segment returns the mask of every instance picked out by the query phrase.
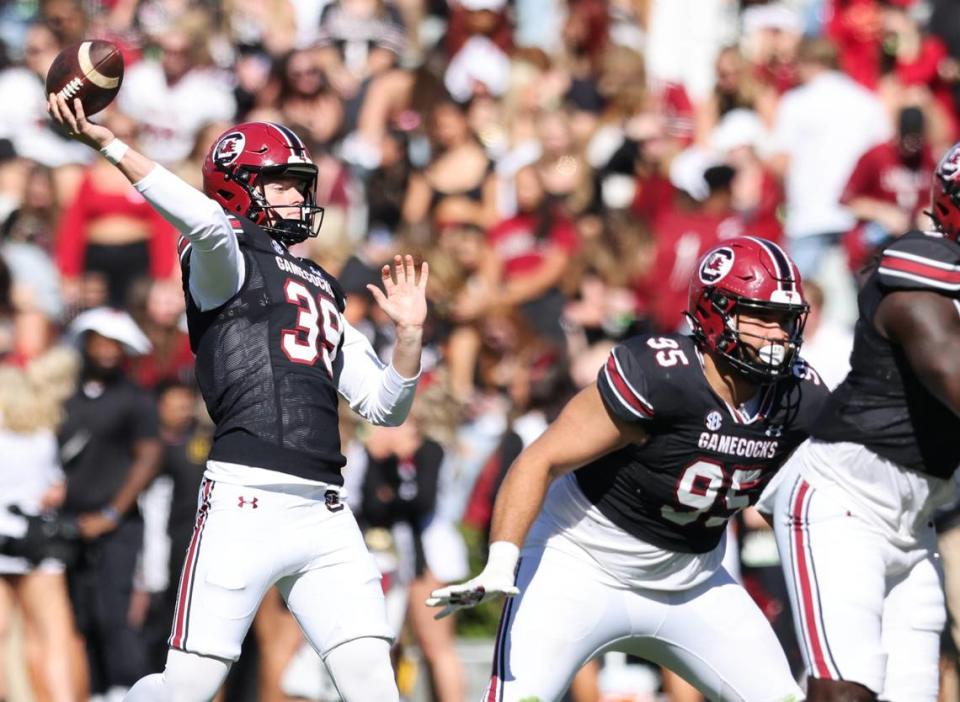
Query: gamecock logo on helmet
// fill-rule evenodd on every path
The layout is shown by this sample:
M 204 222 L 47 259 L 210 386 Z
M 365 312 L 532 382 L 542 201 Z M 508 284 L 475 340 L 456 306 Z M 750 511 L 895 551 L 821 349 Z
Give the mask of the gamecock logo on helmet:
M 705 259 L 700 268 L 699 275 L 700 280 L 705 284 L 712 285 L 723 279 L 730 271 L 734 263 L 735 255 L 732 249 L 725 247 L 716 250 Z
M 234 132 L 223 137 L 217 145 L 213 157 L 214 162 L 220 165 L 230 165 L 239 157 L 243 150 L 245 145 L 245 137 L 242 133 Z

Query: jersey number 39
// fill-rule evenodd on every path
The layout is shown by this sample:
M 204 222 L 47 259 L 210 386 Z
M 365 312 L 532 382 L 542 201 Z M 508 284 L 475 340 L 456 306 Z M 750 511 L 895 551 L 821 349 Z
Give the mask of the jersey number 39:
M 333 378 L 333 360 L 342 332 L 339 310 L 333 300 L 322 294 L 315 298 L 304 284 L 293 279 L 288 279 L 283 287 L 287 302 L 294 304 L 298 309 L 295 328 L 281 330 L 281 349 L 290 361 L 304 365 L 314 365 L 320 357 L 329 375 Z

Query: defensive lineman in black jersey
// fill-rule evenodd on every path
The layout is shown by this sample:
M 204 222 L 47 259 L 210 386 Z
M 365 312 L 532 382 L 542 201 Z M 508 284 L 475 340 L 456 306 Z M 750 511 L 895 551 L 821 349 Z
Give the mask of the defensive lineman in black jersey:
M 613 349 L 595 384 L 576 395 L 557 419 L 514 463 L 496 499 L 487 567 L 472 581 L 435 591 L 427 604 L 446 607 L 441 615 L 501 593 L 508 595 L 498 635 L 492 676 L 484 701 L 557 700 L 581 665 L 602 650 L 621 649 L 673 669 L 713 700 L 798 700 L 802 697 L 774 634 L 748 595 L 722 567 L 724 528 L 731 515 L 753 503 L 792 450 L 802 442 L 828 393 L 816 374 L 798 356 L 806 307 L 796 266 L 776 244 L 746 236 L 729 240 L 705 254 L 691 283 L 689 312 L 694 335 L 639 336 Z
M 338 428 L 337 394 L 373 423 L 395 425 L 403 421 L 413 400 L 419 369 L 427 271 L 424 263 L 418 281 L 412 257 L 395 257 L 395 269 L 383 268 L 384 289 L 368 286 L 383 312 L 395 322 L 397 341 L 390 366 L 381 363 L 364 337 L 343 319 L 344 299 L 336 280 L 313 262 L 293 256 L 288 247 L 318 233 L 323 210 L 314 203 L 317 170 L 300 138 L 284 126 L 260 121 L 231 127 L 215 141 L 203 165 L 204 194 L 116 139 L 109 129 L 87 122 L 78 99 L 72 106 L 51 94 L 49 114 L 78 140 L 99 149 L 184 236 L 181 254 L 191 345 L 197 356 L 197 379 L 216 429 L 202 487 L 196 525 L 184 562 L 165 671 L 139 680 L 123 699 L 133 702 L 205 702 L 213 698 L 230 668 L 266 590 L 276 585 L 312 645 L 323 658 L 344 700 L 398 700 L 389 653 L 393 633 L 387 622 L 380 577 L 349 508 L 340 500 L 342 458 Z
M 861 290 L 850 373 L 834 393 L 789 466 L 790 477 L 777 489 L 773 507 L 776 533 L 794 609 L 796 629 L 809 673 L 808 700 L 931 702 L 938 697 L 940 633 L 946 620 L 931 513 L 954 496 L 953 474 L 960 463 L 960 265 L 960 180 L 960 148 L 953 146 L 934 174 L 932 212 L 936 231 L 910 231 L 881 250 Z

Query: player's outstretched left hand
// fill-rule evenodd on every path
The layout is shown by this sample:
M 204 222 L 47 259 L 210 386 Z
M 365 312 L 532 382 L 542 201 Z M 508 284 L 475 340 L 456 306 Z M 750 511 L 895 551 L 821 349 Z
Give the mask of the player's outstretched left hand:
M 515 573 L 518 560 L 519 550 L 512 542 L 498 541 L 491 544 L 488 561 L 482 572 L 474 578 L 464 583 L 452 585 L 435 590 L 426 601 L 427 605 L 433 607 L 445 607 L 434 618 L 440 619 L 464 607 L 471 607 L 501 594 L 508 597 L 516 596 L 520 592 L 515 585 Z
M 383 292 L 379 287 L 371 284 L 366 286 L 380 307 L 399 328 L 409 328 L 422 327 L 427 315 L 426 290 L 429 272 L 429 265 L 424 261 L 421 266 L 419 280 L 417 279 L 413 255 L 402 256 L 397 254 L 394 258 L 394 272 L 388 264 L 382 267 Z
M 511 597 L 519 593 L 518 588 L 514 585 L 512 576 L 498 580 L 483 572 L 476 577 L 468 581 L 434 590 L 426 601 L 427 606 L 444 608 L 435 615 L 435 619 L 441 619 L 462 608 L 471 607 L 500 595 Z

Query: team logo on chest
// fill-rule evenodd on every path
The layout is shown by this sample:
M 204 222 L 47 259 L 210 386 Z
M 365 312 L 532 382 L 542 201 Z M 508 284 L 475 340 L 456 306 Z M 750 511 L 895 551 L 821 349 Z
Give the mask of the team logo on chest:
M 722 416 L 718 410 L 712 410 L 706 415 L 705 424 L 708 431 L 717 431 L 721 428 L 722 422 Z
M 718 249 L 705 259 L 700 268 L 699 273 L 700 280 L 705 284 L 713 285 L 725 277 L 732 268 L 735 258 L 734 251 L 730 248 L 724 247 Z
M 274 250 L 278 255 L 283 255 L 285 251 L 283 246 L 275 239 L 271 239 L 271 243 Z

